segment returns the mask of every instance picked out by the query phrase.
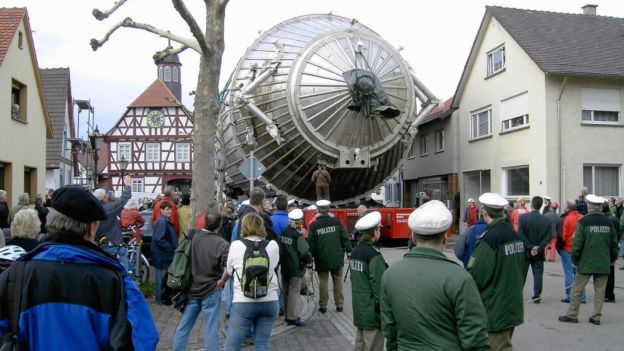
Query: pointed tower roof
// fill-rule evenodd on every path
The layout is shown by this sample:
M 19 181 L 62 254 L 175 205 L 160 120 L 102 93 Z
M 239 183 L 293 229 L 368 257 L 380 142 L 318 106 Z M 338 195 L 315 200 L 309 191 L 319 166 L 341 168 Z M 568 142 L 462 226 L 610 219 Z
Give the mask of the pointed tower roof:
M 183 105 L 175 96 L 162 80 L 156 79 L 141 95 L 128 106 L 129 108 L 138 107 L 166 107 L 170 106 L 173 107 Z

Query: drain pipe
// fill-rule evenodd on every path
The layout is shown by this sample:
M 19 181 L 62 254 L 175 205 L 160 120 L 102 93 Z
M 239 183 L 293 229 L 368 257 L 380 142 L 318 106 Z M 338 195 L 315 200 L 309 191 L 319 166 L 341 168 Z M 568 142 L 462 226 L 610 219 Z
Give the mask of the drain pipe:
M 565 199 L 561 198 L 564 196 L 563 191 L 563 180 L 562 157 L 562 142 L 561 119 L 561 100 L 568 78 L 567 76 L 564 76 L 563 80 L 557 100 L 556 125 L 558 133 L 558 154 L 558 178 L 559 190 L 558 188 L 559 195 L 559 199 L 560 203 L 564 203 Z

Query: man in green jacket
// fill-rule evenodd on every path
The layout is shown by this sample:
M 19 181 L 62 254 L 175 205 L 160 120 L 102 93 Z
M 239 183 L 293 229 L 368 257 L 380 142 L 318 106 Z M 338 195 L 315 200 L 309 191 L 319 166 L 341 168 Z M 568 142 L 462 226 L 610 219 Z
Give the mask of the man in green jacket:
M 319 310 L 322 314 L 327 312 L 328 294 L 328 283 L 330 271 L 334 289 L 334 300 L 337 312 L 343 312 L 343 307 L 344 299 L 342 291 L 342 269 L 344 265 L 344 253 L 347 252 L 347 254 L 351 252 L 351 245 L 347 234 L 340 220 L 334 217 L 329 215 L 329 208 L 331 203 L 327 200 L 318 200 L 316 204 L 319 214 L 317 218 L 310 227 L 308 238 L 308 242 L 315 262 L 315 269 L 318 273 L 319 279 L 319 289 L 320 293 L 319 302 Z
M 313 259 L 307 241 L 299 231 L 304 216 L 302 210 L 295 209 L 288 213 L 289 224 L 281 233 L 280 242 L 280 261 L 283 285 L 286 314 L 286 323 L 289 325 L 303 326 L 304 324 L 297 315 L 298 311 L 297 304 L 301 287 L 302 277 L 305 271 L 305 266 L 312 263 Z
M 491 350 L 485 327 L 486 314 L 473 279 L 461 266 L 444 255 L 443 251 L 447 242 L 446 231 L 453 222 L 452 215 L 441 201 L 431 200 L 412 212 L 408 219 L 408 225 L 412 231 L 412 239 L 417 243 L 412 251 L 406 254 L 402 260 L 389 267 L 383 275 L 380 296 L 382 330 L 386 340 L 387 351 L 406 350 Z
M 359 242 L 352 252 L 350 262 L 353 309 L 353 320 L 356 327 L 355 351 L 384 351 L 384 340 L 381 330 L 379 295 L 381 284 L 382 276 L 388 266 L 376 244 L 380 237 L 381 214 L 377 210 L 361 217 L 354 226 L 359 235 Z
M 482 205 L 484 219 L 488 226 L 486 230 L 479 240 L 467 265 L 467 270 L 472 276 L 477 286 L 487 313 L 487 319 L 486 326 L 492 350 L 512 350 L 511 338 L 515 327 L 523 323 L 523 289 L 524 283 L 525 249 L 523 242 L 516 233 L 511 223 L 506 220 L 503 214 L 507 200 L 497 193 L 484 193 L 479 197 L 479 201 Z
M 595 295 L 594 312 L 589 322 L 599 326 L 601 322 L 601 314 L 610 266 L 617 260 L 618 248 L 617 236 L 611 220 L 601 213 L 602 204 L 607 201 L 603 198 L 590 193 L 585 199 L 588 205 L 589 213 L 579 220 L 576 226 L 572 246 L 572 263 L 577 267 L 577 271 L 572 288 L 570 305 L 566 315 L 558 317 L 560 322 L 578 323 L 578 315 L 582 292 L 589 280 L 593 276 Z

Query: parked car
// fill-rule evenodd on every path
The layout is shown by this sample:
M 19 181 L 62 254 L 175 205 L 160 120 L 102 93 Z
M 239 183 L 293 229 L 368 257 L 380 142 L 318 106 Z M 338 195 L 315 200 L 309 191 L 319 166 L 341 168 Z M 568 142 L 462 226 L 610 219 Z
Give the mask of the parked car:
M 145 210 L 140 212 L 140 213 L 144 220 L 144 224 L 141 228 L 143 245 L 142 243 L 142 252 L 145 257 L 151 262 L 151 243 L 153 235 L 153 230 L 152 226 L 150 222 L 152 213 L 152 210 Z

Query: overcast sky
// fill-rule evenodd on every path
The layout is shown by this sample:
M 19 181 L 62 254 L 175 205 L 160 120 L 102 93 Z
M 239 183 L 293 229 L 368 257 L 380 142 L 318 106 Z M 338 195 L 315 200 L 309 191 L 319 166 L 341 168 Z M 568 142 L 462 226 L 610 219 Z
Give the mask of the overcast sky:
M 285 20 L 305 14 L 330 13 L 356 19 L 379 34 L 392 45 L 405 47 L 401 54 L 410 63 L 419 79 L 440 99 L 446 99 L 454 93 L 487 4 L 491 5 L 571 13 L 579 13 L 588 0 L 434 0 L 430 1 L 410 0 L 230 0 L 226 13 L 225 49 L 220 87 L 224 85 L 239 58 L 258 36 L 259 30 L 267 30 Z M 103 47 L 94 53 L 88 44 L 91 38 L 100 38 L 114 24 L 128 16 L 136 21 L 148 23 L 182 36 L 192 37 L 187 27 L 168 0 L 130 0 L 112 16 L 103 22 L 98 21 L 90 14 L 93 8 L 104 10 L 111 7 L 115 0 L 1 0 L 0 7 L 27 6 L 40 68 L 69 67 L 71 71 L 72 91 L 74 99 L 91 99 L 97 123 L 102 131 L 108 131 L 124 113 L 126 108 L 156 77 L 156 68 L 152 59 L 152 54 L 168 45 L 166 40 L 140 30 L 123 28 L 116 32 Z M 181 54 L 183 103 L 193 110 L 193 97 L 187 94 L 196 88 L 198 56 L 195 52 L 188 50 Z M 598 0 L 589 3 L 598 4 L 597 14 L 624 18 L 624 0 Z M 203 0 L 185 0 L 203 28 Z M 85 130 L 85 111 L 81 116 L 81 131 Z

